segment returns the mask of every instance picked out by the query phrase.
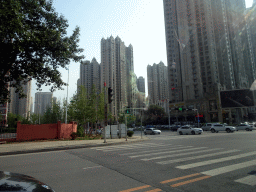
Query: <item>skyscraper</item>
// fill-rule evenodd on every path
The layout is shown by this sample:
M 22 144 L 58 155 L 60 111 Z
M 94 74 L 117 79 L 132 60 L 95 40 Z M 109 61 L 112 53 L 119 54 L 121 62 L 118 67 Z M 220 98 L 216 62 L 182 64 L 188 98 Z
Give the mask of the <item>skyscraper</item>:
M 194 104 L 197 109 L 201 109 L 205 114 L 207 121 L 217 120 L 222 122 L 222 113 L 220 104 L 219 93 L 222 90 L 228 90 L 248 88 L 255 75 L 255 64 L 251 54 L 252 47 L 250 44 L 250 36 L 248 33 L 247 24 L 244 20 L 245 3 L 244 0 L 236 0 L 238 1 L 227 0 L 164 0 L 164 8 L 167 52 L 168 70 L 169 92 L 169 98 L 172 103 L 181 102 L 189 104 Z M 212 111 L 210 107 L 211 103 L 215 103 L 217 108 Z
M 113 100 L 111 104 L 109 105 L 112 115 L 115 116 L 117 115 L 117 97 L 118 95 L 116 91 L 117 91 L 116 82 L 117 84 L 116 73 L 116 56 L 115 43 L 115 39 L 111 36 L 111 37 L 106 39 L 102 38 L 101 43 L 101 86 L 103 89 L 104 83 L 105 81 L 106 85 L 106 89 L 109 87 L 111 87 L 113 91 Z
M 15 93 L 16 89 L 14 88 L 10 88 L 10 97 L 11 101 L 8 105 L 9 111 L 9 113 L 11 113 L 23 116 L 24 117 L 28 117 L 29 115 L 30 108 L 31 104 L 31 81 L 30 81 L 23 85 L 22 84 L 23 91 L 26 96 L 26 98 L 19 98 L 19 93 Z
M 139 92 L 141 92 L 145 93 L 145 78 L 141 76 L 137 79 L 137 87 Z
M 90 95 L 94 86 L 95 90 L 95 91 L 99 93 L 101 91 L 100 86 L 100 65 L 94 57 L 90 63 L 90 61 L 86 61 L 80 64 L 80 80 L 78 84 L 78 86 L 83 85 L 86 89 L 88 94 Z
M 35 99 L 34 112 L 35 114 L 39 114 L 43 115 L 46 112 L 47 108 L 51 108 L 52 107 L 53 97 L 53 93 L 51 92 L 39 92 L 35 93 Z
M 159 101 L 160 100 L 168 99 L 168 89 L 167 70 L 167 66 L 165 66 L 163 62 L 158 63 L 160 64 L 153 64 L 153 66 L 148 65 L 147 68 L 147 74 L 148 86 L 148 90 L 149 104 L 157 104 Z
M 128 107 L 133 108 L 134 108 L 135 102 L 134 104 L 135 98 L 135 90 L 134 77 L 134 69 L 133 52 L 133 47 L 131 44 L 127 47 L 126 48 L 126 69 L 127 75 L 126 73 L 127 81 L 127 95 Z

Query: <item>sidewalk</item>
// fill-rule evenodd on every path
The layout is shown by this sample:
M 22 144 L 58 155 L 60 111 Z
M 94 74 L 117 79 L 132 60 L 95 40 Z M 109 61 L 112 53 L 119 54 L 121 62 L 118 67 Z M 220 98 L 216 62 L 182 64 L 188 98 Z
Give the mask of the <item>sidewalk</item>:
M 122 144 L 126 144 L 144 141 L 148 140 L 148 138 L 144 136 L 141 140 L 141 136 L 134 136 L 131 138 L 127 138 L 127 142 L 125 138 L 117 139 L 106 139 L 106 143 L 104 143 L 104 139 L 98 140 L 79 140 L 57 141 L 46 141 L 26 142 L 7 144 L 1 144 L 0 147 L 0 156 L 6 155 L 19 154 L 30 153 L 47 151 L 64 150 L 71 149 L 84 148 L 101 146 L 105 146 Z

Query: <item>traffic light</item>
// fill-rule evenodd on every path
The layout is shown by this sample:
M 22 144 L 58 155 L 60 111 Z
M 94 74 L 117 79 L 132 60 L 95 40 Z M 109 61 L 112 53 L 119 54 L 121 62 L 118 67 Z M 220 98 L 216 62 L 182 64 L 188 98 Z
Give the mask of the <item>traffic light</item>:
M 129 114 L 130 113 L 130 109 L 129 108 L 131 107 L 127 107 L 126 112 L 126 114 Z
M 113 94 L 112 92 L 113 92 L 112 88 L 110 86 L 108 89 L 108 101 L 109 105 L 113 100 L 112 98 Z

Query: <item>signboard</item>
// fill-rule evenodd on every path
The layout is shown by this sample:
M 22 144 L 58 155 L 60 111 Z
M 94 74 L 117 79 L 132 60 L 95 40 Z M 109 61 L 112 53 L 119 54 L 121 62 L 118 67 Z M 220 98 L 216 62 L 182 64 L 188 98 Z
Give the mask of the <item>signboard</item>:
M 222 91 L 220 92 L 221 104 L 222 108 L 242 108 L 252 106 L 254 106 L 254 101 L 253 92 L 248 89 L 240 89 L 238 90 Z

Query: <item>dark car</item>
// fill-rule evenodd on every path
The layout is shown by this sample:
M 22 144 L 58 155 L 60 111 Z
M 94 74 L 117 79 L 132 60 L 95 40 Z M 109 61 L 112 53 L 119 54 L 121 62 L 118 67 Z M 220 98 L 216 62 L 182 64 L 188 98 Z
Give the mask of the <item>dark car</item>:
M 32 177 L 25 175 L 16 173 L 6 172 L 0 171 L 0 191 L 6 192 L 13 191 L 17 192 L 21 191 L 32 192 L 54 192 L 54 190 L 52 188 L 45 184 L 39 181 Z
M 182 126 L 178 125 L 174 125 L 176 126 L 172 126 L 171 129 L 173 131 L 177 131 L 179 127 L 180 128 Z

